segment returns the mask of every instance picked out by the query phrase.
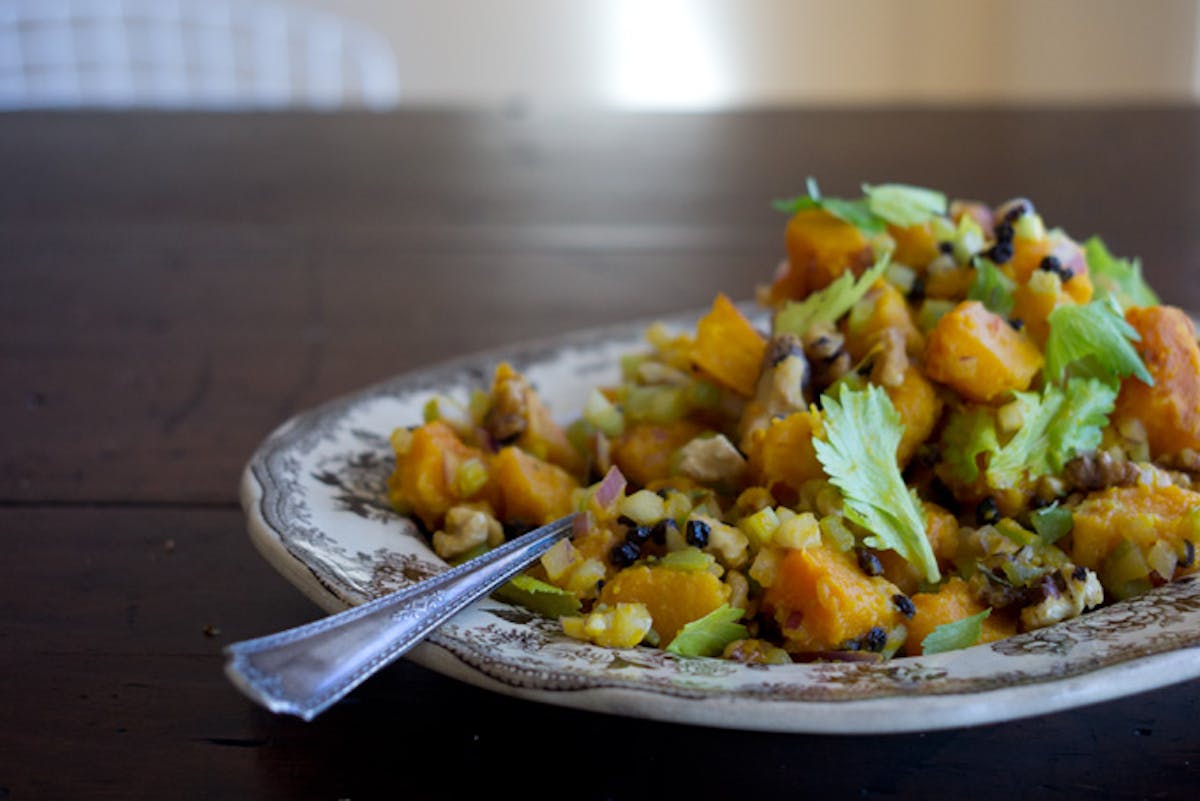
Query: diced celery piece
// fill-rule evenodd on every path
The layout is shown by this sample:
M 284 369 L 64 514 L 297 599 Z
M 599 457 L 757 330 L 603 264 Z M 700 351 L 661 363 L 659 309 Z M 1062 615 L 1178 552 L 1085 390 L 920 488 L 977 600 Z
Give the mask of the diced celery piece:
M 710 409 L 715 408 L 720 404 L 721 398 L 720 388 L 713 384 L 703 380 L 698 379 L 691 382 L 686 388 L 687 400 L 692 407 L 703 409 Z
M 1151 569 L 1139 548 L 1131 541 L 1123 539 L 1105 561 L 1100 577 L 1103 586 L 1118 600 L 1123 600 L 1145 592 L 1152 586 L 1149 577 Z
M 930 222 L 932 234 L 940 241 L 948 241 L 952 240 L 955 234 L 955 227 L 952 221 L 948 217 L 940 216 L 935 216 Z
M 999 521 L 995 526 L 998 531 L 1010 540 L 1020 546 L 1033 545 L 1038 544 L 1039 540 L 1036 534 L 1027 530 L 1021 526 L 1015 521 L 1009 518 L 1006 518 Z
M 820 543 L 821 535 L 821 528 L 814 514 L 806 512 L 783 521 L 773 535 L 773 544 L 786 548 L 795 549 L 802 549 L 816 546 Z
M 652 525 L 666 516 L 666 505 L 663 499 L 653 492 L 646 490 L 640 490 L 630 495 L 623 497 L 619 502 L 619 513 L 635 521 L 638 525 L 647 526 Z
M 693 546 L 689 546 L 684 549 L 668 553 L 660 560 L 659 565 L 665 568 L 685 572 L 698 572 L 707 570 L 715 563 L 715 557 Z
M 779 517 L 771 507 L 764 508 L 740 520 L 737 525 L 747 536 L 757 549 L 765 546 L 771 542 L 773 536 L 780 525 Z
M 650 357 L 646 354 L 636 353 L 622 356 L 620 360 L 620 365 L 622 381 L 628 383 L 635 383 L 637 379 L 640 366 Z
M 890 262 L 886 272 L 886 280 L 906 295 L 911 291 L 917 275 L 913 269 L 903 264 L 896 262 Z
M 964 214 L 960 219 L 953 238 L 954 253 L 956 260 L 962 264 L 968 263 L 972 256 L 982 250 L 985 243 L 983 231 L 977 222 L 968 214 Z
M 953 310 L 956 304 L 948 300 L 933 298 L 929 298 L 922 303 L 917 316 L 917 324 L 922 331 L 927 333 L 936 326 L 941 317 Z
M 593 390 L 586 403 L 583 412 L 583 418 L 607 436 L 612 437 L 620 436 L 624 430 L 624 417 L 620 410 L 601 393 L 597 390 Z
M 471 498 L 487 484 L 489 477 L 488 469 L 481 459 L 475 458 L 470 458 L 460 463 L 455 474 L 455 486 L 460 498 Z
M 840 515 L 827 515 L 820 519 L 819 525 L 822 533 L 828 542 L 839 551 L 845 552 L 851 550 L 855 544 L 855 538 L 852 532 L 848 529 Z
M 644 387 L 627 385 L 622 388 L 626 419 L 633 421 L 665 424 L 678 421 L 686 415 L 688 408 L 686 390 L 679 387 Z
M 1073 530 L 1073 516 L 1070 510 L 1059 507 L 1056 503 L 1052 505 L 1036 511 L 1031 514 L 1031 523 L 1044 543 L 1053 544 Z
M 572 422 L 566 427 L 565 432 L 568 440 L 575 450 L 584 455 L 590 451 L 589 442 L 592 436 L 596 431 L 595 426 L 581 418 Z
M 545 616 L 554 618 L 577 614 L 581 607 L 579 599 L 571 593 L 527 575 L 519 575 L 493 593 L 499 599 L 522 606 Z
M 1025 240 L 1040 240 L 1047 234 L 1041 216 L 1035 213 L 1027 213 L 1020 216 L 1017 221 L 1013 226 L 1014 238 Z

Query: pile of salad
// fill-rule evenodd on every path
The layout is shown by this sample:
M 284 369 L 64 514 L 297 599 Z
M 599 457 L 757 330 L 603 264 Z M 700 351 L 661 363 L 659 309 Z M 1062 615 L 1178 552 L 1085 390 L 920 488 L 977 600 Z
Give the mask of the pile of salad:
M 577 421 L 560 428 L 527 380 L 508 364 L 498 364 L 491 387 L 462 404 L 438 397 L 427 404 L 424 423 L 392 433 L 397 465 L 388 482 L 391 503 L 424 525 L 439 556 L 460 563 L 538 525 L 578 511 L 573 533 L 498 594 L 558 620 L 568 636 L 611 647 L 655 646 L 682 656 L 720 657 L 748 663 L 880 659 L 942 652 L 1052 625 L 1197 571 L 1200 505 L 1200 348 L 1189 316 L 1159 302 L 1134 261 L 1114 257 L 1097 237 L 1081 244 L 1044 221 L 1027 198 L 992 207 L 905 184 L 866 186 L 860 199 L 825 198 L 811 180 L 805 195 L 776 204 L 786 214 L 786 258 L 756 300 L 771 313 L 770 332 L 760 330 L 723 294 L 690 332 L 650 327 L 645 349 L 622 359 L 620 384 L 595 388 Z

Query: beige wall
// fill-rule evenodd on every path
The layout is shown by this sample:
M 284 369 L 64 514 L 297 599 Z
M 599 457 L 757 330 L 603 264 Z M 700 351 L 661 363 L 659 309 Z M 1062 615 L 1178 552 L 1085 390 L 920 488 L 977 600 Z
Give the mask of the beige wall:
M 683 0 L 288 0 L 293 3 L 334 11 L 380 30 L 394 46 L 403 101 L 442 104 L 527 102 L 537 104 L 702 108 L 801 102 L 848 103 L 869 101 L 1000 102 L 1141 102 L 1162 99 L 1188 101 L 1197 98 L 1197 41 L 1200 0 Z

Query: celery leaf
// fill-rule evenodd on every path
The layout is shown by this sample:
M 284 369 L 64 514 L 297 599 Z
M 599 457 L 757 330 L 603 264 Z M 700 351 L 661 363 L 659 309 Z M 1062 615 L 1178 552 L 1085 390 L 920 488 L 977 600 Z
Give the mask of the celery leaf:
M 988 486 L 998 489 L 1013 488 L 1024 478 L 1034 479 L 1043 475 L 1060 473 L 1067 462 L 1079 454 L 1093 450 L 1100 444 L 1102 432 L 1114 407 L 1117 391 L 1115 387 L 1098 379 L 1086 378 L 1071 378 L 1064 387 L 1052 385 L 1045 388 L 1040 396 L 1036 393 L 1016 393 L 1016 402 L 1021 405 L 1021 426 L 1010 440 L 991 456 L 986 473 Z
M 850 271 L 844 272 L 828 286 L 798 302 L 788 302 L 775 318 L 774 333 L 791 333 L 801 337 L 814 324 L 820 322 L 833 324 L 850 310 L 886 272 L 890 262 L 890 256 L 886 253 L 879 261 L 856 279 Z
M 902 184 L 886 184 L 875 186 L 864 184 L 863 188 L 870 212 L 887 222 L 902 228 L 922 224 L 936 216 L 945 215 L 947 208 L 947 199 L 943 193 L 924 188 Z
M 969 647 L 978 643 L 982 635 L 982 623 L 990 614 L 991 608 L 958 621 L 937 626 L 921 643 L 923 655 L 930 655 Z
M 807 194 L 787 199 L 775 200 L 772 205 L 776 210 L 791 214 L 812 209 L 822 209 L 869 234 L 881 233 L 886 230 L 886 223 L 870 209 L 868 199 L 847 200 L 822 196 L 815 180 L 810 177 L 806 183 Z
M 894 550 L 921 572 L 928 582 L 941 580 L 937 564 L 925 532 L 925 515 L 905 483 L 896 458 L 897 449 L 904 429 L 900 416 L 882 387 L 870 386 L 858 391 L 842 386 L 838 400 L 827 394 L 823 399 L 825 440 L 813 439 L 816 453 L 831 481 L 843 494 L 846 517 L 872 533 L 863 540 L 868 547 Z
M 519 605 L 545 616 L 554 618 L 577 614 L 581 607 L 579 599 L 572 593 L 527 575 L 519 575 L 495 591 L 495 596 L 502 600 Z
M 941 440 L 941 450 L 943 461 L 952 478 L 964 484 L 972 484 L 977 479 L 980 470 L 979 459 L 980 455 L 991 455 L 1000 449 L 994 414 L 989 407 L 970 405 L 951 414 L 943 432 Z
M 1054 309 L 1047 318 L 1050 328 L 1045 350 L 1045 375 L 1048 381 L 1060 382 L 1069 369 L 1073 374 L 1116 380 L 1132 374 L 1152 387 L 1154 380 L 1130 341 L 1140 341 L 1140 335 L 1124 318 L 1115 299 L 1110 296 L 1107 300 L 1094 301 L 1083 306 L 1065 305 Z
M 994 263 L 988 259 L 976 259 L 976 274 L 967 294 L 968 299 L 981 301 L 989 310 L 1001 316 L 1007 317 L 1014 306 L 1014 291 L 1016 286 L 1013 280 L 1000 271 Z
M 729 643 L 749 636 L 746 627 L 736 622 L 744 616 L 744 610 L 724 604 L 706 615 L 685 625 L 668 645 L 666 650 L 677 655 L 687 657 L 719 656 Z
M 1159 305 L 1160 300 L 1147 284 L 1142 276 L 1140 262 L 1136 259 L 1129 260 L 1116 258 L 1110 253 L 1102 240 L 1094 236 L 1085 243 L 1085 256 L 1090 277 L 1095 287 L 1097 299 L 1104 299 L 1113 295 L 1124 307 L 1135 306 L 1143 307 Z

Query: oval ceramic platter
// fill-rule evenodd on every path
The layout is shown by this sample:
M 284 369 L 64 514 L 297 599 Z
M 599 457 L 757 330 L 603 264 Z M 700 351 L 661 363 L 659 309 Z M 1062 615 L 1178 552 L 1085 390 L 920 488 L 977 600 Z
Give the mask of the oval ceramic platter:
M 479 602 L 442 627 L 407 657 L 433 670 L 481 687 L 526 699 L 608 713 L 727 728 L 822 733 L 880 733 L 927 730 L 983 724 L 1062 710 L 1124 696 L 1200 676 L 1200 580 L 1190 578 L 1043 630 L 955 652 L 876 663 L 834 663 L 761 666 L 705 658 L 687 659 L 649 648 L 610 650 L 567 638 L 555 622 L 491 598 Z M 487 388 L 495 364 L 505 359 L 524 372 L 561 419 L 579 413 L 592 386 L 617 382 L 619 356 L 641 347 L 645 320 L 466 357 L 392 379 L 301 414 L 281 426 L 258 449 L 244 471 L 241 493 L 252 541 L 269 562 L 325 611 L 335 612 L 416 582 L 446 568 L 413 523 L 390 510 L 384 484 L 394 462 L 387 436 L 395 427 L 420 422 L 424 403 L 436 393 L 465 401 L 473 388 Z M 700 313 L 665 321 L 675 327 L 693 326 Z

